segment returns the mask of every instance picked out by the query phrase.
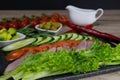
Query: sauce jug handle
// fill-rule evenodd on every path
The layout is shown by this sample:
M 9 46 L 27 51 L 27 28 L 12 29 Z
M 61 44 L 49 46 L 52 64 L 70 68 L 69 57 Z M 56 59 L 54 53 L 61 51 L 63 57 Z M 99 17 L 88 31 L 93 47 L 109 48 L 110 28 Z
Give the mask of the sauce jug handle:
M 96 20 L 100 18 L 103 14 L 104 13 L 103 9 L 100 8 L 96 10 L 96 15 L 99 11 L 99 15 L 96 16 Z

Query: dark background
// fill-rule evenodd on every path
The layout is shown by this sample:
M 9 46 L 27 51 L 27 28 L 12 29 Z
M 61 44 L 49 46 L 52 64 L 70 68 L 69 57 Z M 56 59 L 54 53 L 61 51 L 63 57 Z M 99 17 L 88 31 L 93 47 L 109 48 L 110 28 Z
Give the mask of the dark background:
M 76 6 L 83 8 L 91 8 L 96 9 L 102 7 L 100 8 L 107 9 L 120 9 L 120 0 L 0 0 L 0 10 L 64 10 L 66 6 L 70 4 Z

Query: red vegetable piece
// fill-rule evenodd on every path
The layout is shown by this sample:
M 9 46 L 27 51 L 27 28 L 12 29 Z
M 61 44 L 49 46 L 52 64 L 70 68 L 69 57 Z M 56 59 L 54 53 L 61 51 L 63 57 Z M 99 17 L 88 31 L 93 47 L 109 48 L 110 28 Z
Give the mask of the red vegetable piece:
M 21 27 L 20 26 L 18 22 L 9 22 L 9 27 L 12 27 L 17 29 Z
M 66 24 L 67 26 L 73 29 L 74 29 L 79 32 L 79 31 L 82 32 L 86 33 L 90 35 L 95 36 L 99 38 L 106 39 L 110 41 L 112 41 L 116 43 L 120 43 L 120 38 L 116 36 L 106 33 L 101 32 L 96 30 L 87 28 L 85 27 L 79 26 L 74 24 L 69 21 L 67 21 Z
M 0 30 L 4 28 L 4 27 L 0 25 Z
M 91 29 L 93 28 L 93 24 L 92 24 L 85 26 L 86 28 Z
M 32 27 L 36 27 L 34 26 L 40 23 L 40 19 L 36 18 L 37 19 L 33 19 L 30 23 Z
M 9 23 L 8 22 L 4 22 L 0 25 L 6 28 L 7 30 L 9 27 Z
M 30 24 L 30 21 L 26 19 L 25 18 L 22 22 L 21 20 L 20 27 L 25 27 L 25 26 Z

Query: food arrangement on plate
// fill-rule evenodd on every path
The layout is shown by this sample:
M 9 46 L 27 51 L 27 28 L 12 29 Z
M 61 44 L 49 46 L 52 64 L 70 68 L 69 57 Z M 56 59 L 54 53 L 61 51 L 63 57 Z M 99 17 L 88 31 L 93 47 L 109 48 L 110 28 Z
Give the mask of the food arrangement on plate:
M 59 32 L 62 27 L 62 24 L 58 22 L 43 22 L 43 23 L 36 25 L 35 28 L 36 29 L 39 31 L 45 31 L 56 34 Z
M 25 35 L 21 33 L 17 32 L 18 31 L 14 28 L 10 28 L 8 29 L 4 28 L 0 30 L 0 47 L 3 47 L 14 42 L 21 40 L 25 38 Z
M 6 55 L 4 57 L 9 64 L 7 64 L 4 68 L 3 74 L 4 75 L 0 76 L 0 80 L 4 80 L 8 79 L 12 77 L 15 80 L 20 80 L 18 79 L 27 80 L 33 80 L 41 78 L 70 73 L 72 75 L 80 74 L 84 74 L 101 70 L 102 67 L 108 66 L 119 65 L 120 63 L 120 43 L 120 38 L 117 37 L 112 35 L 95 30 L 90 27 L 94 24 L 89 24 L 89 25 L 82 27 L 84 26 L 77 25 L 69 21 L 66 16 L 62 15 L 59 14 L 59 13 L 55 13 L 51 16 L 46 15 L 42 15 L 42 18 L 34 16 L 32 16 L 32 19 L 26 16 L 25 16 L 21 19 L 23 20 L 16 18 L 11 19 L 13 20 L 18 24 L 19 22 L 19 27 L 16 27 L 16 25 L 12 26 L 5 26 L 7 23 L 7 25 L 12 23 L 8 20 L 4 23 L 3 21 L 1 24 L 3 30 L 3 23 L 5 27 L 5 28 L 9 29 L 12 27 L 16 28 L 18 32 L 20 32 L 27 36 L 26 37 L 26 38 L 22 40 L 18 41 L 1 48 L 1 49 Z M 47 31 L 52 29 L 54 31 L 58 30 L 64 27 L 63 25 L 61 28 L 61 24 L 69 27 L 73 30 L 68 31 L 65 33 L 57 35 L 53 35 L 51 32 L 41 31 L 37 31 L 35 26 L 37 25 L 37 28 L 41 28 L 46 27 L 43 29 L 47 29 Z M 51 28 L 55 26 L 55 29 Z M 57 27 L 54 25 L 57 25 Z

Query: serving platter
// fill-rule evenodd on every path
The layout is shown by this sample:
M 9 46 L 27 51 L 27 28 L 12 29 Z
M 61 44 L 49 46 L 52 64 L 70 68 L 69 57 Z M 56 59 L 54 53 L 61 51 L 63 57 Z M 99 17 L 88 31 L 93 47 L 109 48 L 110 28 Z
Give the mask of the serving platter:
M 117 66 L 106 66 L 102 67 L 97 71 L 90 72 L 86 73 L 78 74 L 72 74 L 68 73 L 70 74 L 65 74 L 53 76 L 40 79 L 41 80 L 76 80 L 84 78 L 98 75 L 103 74 L 109 73 L 112 72 L 119 71 L 120 69 L 120 65 L 115 65 Z M 0 75 L 2 75 L 4 71 L 4 70 L 9 63 L 9 62 L 6 61 L 5 58 L 6 53 L 0 50 L 0 54 L 1 52 L 0 57 Z M 65 27 L 60 30 L 58 35 L 70 30 L 72 29 L 66 26 L 63 26 Z M 64 28 L 64 32 L 63 30 Z
M 53 76 L 40 79 L 41 80 L 75 80 L 88 77 L 98 75 L 112 72 L 120 70 L 120 65 L 115 65 L 117 66 L 106 66 L 102 67 L 97 71 L 90 72 L 81 74 L 66 74 Z M 1 52 L 0 57 L 0 75 L 2 75 L 5 68 L 5 67 L 10 63 L 6 61 L 5 58 L 6 53 L 5 53 L 0 50 L 0 54 Z M 70 30 L 72 29 L 66 26 L 63 27 L 65 28 L 63 28 L 59 31 L 58 35 Z
M 96 76 L 102 74 L 113 73 L 111 72 L 119 71 L 120 69 L 120 65 L 115 65 L 117 66 L 107 66 L 103 68 L 102 67 L 99 71 L 95 71 L 87 73 L 75 75 L 76 74 L 66 74 L 60 75 L 49 77 L 48 77 L 41 79 L 37 79 L 40 80 L 74 80 L 83 79 L 89 77 Z

